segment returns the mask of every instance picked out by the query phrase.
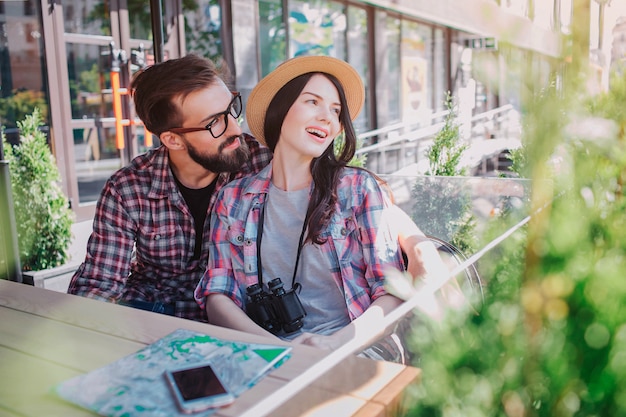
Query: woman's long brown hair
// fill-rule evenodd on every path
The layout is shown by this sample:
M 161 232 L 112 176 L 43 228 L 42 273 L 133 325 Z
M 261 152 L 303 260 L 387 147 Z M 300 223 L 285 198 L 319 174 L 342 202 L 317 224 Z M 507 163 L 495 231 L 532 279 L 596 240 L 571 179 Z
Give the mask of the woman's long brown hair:
M 335 155 L 334 140 L 319 157 L 313 159 L 310 168 L 314 183 L 312 194 L 307 210 L 308 222 L 308 233 L 305 241 L 321 244 L 325 242 L 321 235 L 323 230 L 328 226 L 337 200 L 337 188 L 341 171 L 348 164 L 355 154 L 357 139 L 352 123 L 343 87 L 334 76 L 324 73 L 319 73 L 329 79 L 335 86 L 339 94 L 341 109 L 339 116 L 339 120 L 344 132 L 343 146 L 339 154 Z M 264 127 L 264 134 L 268 146 L 273 152 L 277 144 L 286 114 L 299 96 L 307 83 L 315 73 L 307 73 L 296 78 L 287 83 L 276 93 L 267 110 Z

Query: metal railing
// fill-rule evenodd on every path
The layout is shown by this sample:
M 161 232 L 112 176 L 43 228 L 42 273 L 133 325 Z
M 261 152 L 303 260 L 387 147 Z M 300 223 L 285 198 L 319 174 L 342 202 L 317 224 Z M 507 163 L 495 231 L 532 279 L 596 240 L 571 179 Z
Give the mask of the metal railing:
M 445 125 L 444 119 L 449 114 L 448 110 L 431 114 L 430 124 L 426 126 L 420 126 L 413 123 L 398 123 L 382 128 L 362 133 L 357 136 L 365 145 L 356 151 L 356 156 L 367 155 L 367 167 L 371 170 L 380 174 L 388 174 L 396 171 L 410 164 L 418 163 L 421 159 L 426 148 L 431 144 L 434 137 Z M 471 119 L 471 137 L 470 141 L 477 137 L 487 138 L 504 135 L 508 136 L 514 129 L 518 129 L 517 113 L 512 105 L 508 104 L 501 107 L 475 115 Z M 373 139 L 377 139 L 375 143 L 369 144 Z

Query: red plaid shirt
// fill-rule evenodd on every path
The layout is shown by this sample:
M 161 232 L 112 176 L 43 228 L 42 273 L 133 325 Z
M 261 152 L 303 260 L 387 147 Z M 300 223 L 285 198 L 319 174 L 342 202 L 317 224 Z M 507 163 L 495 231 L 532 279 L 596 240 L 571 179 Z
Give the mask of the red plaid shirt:
M 196 286 L 203 276 L 208 262 L 209 222 L 210 214 L 205 222 L 201 259 L 193 259 L 196 236 L 193 217 L 179 190 L 169 167 L 167 148 L 162 146 L 134 159 L 130 165 L 119 170 L 106 182 L 96 207 L 92 233 L 87 246 L 87 254 L 84 262 L 72 278 L 68 293 L 113 302 L 137 300 L 175 305 L 175 316 L 206 322 L 206 312 L 196 304 L 193 294 Z M 249 135 L 244 135 L 251 152 L 251 159 L 236 173 L 224 173 L 219 176 L 208 210 L 209 215 L 213 209 L 218 191 L 231 180 L 259 172 L 271 159 L 271 152 Z

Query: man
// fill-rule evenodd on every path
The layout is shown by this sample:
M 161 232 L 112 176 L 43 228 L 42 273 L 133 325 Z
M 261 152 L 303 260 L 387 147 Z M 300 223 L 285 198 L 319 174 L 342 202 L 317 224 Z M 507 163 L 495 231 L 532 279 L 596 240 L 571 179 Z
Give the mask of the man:
M 229 90 L 210 61 L 192 54 L 149 67 L 136 75 L 131 84 L 136 111 L 148 130 L 159 137 L 162 146 L 134 159 L 130 165 L 119 170 L 106 183 L 97 204 L 92 233 L 88 243 L 86 258 L 71 280 L 68 292 L 89 297 L 206 322 L 206 315 L 194 301 L 193 292 L 207 265 L 209 229 L 204 227 L 205 220 L 219 189 L 233 179 L 257 172 L 269 162 L 272 154 L 250 136 L 243 133 L 237 121 L 242 111 L 241 97 Z
M 207 217 L 212 209 L 219 190 L 231 180 L 258 172 L 270 162 L 271 152 L 249 135 L 243 133 L 237 121 L 242 111 L 241 96 L 229 90 L 211 61 L 194 55 L 189 55 L 182 58 L 169 60 L 149 67 L 135 75 L 131 84 L 136 112 L 148 130 L 159 137 L 161 146 L 135 158 L 129 165 L 119 170 L 106 182 L 96 207 L 92 234 L 89 239 L 86 258 L 71 280 L 68 293 L 200 321 L 207 321 L 206 312 L 197 305 L 193 293 L 207 266 L 209 229 Z M 415 276 L 423 270 L 420 249 L 415 245 L 408 248 L 410 270 Z

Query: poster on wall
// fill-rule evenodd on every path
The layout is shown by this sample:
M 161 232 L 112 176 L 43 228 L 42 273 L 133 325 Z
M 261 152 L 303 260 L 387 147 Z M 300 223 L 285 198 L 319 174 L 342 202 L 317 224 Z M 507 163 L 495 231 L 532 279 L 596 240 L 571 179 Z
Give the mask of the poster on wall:
M 430 110 L 427 101 L 428 78 L 427 75 L 428 68 L 426 59 L 416 56 L 404 56 L 401 61 L 402 69 L 402 78 L 401 82 L 402 88 L 402 119 L 406 122 L 422 122 L 429 114 Z

